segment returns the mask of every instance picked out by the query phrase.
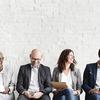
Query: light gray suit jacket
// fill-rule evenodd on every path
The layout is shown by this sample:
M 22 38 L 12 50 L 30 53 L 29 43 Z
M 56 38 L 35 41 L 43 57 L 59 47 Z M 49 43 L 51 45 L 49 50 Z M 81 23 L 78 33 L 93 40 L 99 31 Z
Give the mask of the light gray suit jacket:
M 81 75 L 79 69 L 75 68 L 74 67 L 74 71 L 71 71 L 72 83 L 72 88 L 75 90 L 81 90 L 81 86 L 82 84 L 81 79 Z M 52 80 L 53 81 L 59 82 L 59 75 L 60 73 L 57 67 L 55 68 L 54 68 Z

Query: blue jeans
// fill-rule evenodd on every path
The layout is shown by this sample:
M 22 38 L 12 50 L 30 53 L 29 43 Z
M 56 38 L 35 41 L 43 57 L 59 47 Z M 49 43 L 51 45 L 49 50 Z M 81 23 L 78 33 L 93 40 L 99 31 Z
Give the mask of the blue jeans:
M 85 100 L 100 100 L 100 94 L 89 94 L 91 95 L 87 95 Z
M 73 91 L 70 89 L 66 89 L 62 91 L 59 91 L 58 93 L 54 95 L 53 100 L 79 100 L 79 96 L 75 96 L 73 95 Z

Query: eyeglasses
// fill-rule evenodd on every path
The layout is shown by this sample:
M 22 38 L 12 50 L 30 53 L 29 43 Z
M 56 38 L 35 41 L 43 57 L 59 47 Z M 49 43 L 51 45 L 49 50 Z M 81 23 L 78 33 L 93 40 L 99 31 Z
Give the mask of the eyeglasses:
M 36 61 L 40 61 L 42 59 L 38 58 L 31 58 L 31 60 Z

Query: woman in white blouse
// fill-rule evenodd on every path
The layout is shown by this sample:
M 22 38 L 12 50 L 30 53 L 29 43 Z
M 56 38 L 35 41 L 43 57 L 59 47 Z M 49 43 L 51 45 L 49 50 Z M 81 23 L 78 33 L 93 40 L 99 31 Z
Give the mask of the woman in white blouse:
M 62 51 L 58 60 L 57 66 L 58 67 L 54 68 L 53 74 L 53 78 L 52 76 L 53 81 L 58 82 L 66 82 L 66 83 L 68 87 L 63 89 L 54 91 L 53 94 L 54 92 L 53 100 L 78 100 L 80 99 L 79 96 L 82 91 L 81 90 L 81 83 L 82 85 L 81 81 L 81 77 L 79 69 L 78 70 L 75 66 L 76 62 L 74 56 L 74 52 L 70 49 L 66 49 Z
M 0 53 L 0 100 L 14 100 L 14 88 L 15 86 L 12 79 L 13 75 L 13 71 L 12 73 L 11 70 L 7 69 L 7 67 L 3 65 L 4 57 L 1 51 Z M 9 71 L 10 71 L 10 72 L 9 73 Z

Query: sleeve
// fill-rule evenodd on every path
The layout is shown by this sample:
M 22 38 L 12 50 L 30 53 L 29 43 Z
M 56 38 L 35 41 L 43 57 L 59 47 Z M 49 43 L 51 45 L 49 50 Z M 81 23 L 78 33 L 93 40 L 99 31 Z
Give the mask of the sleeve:
M 24 91 L 25 91 L 24 87 L 22 86 L 24 86 L 23 82 L 24 84 L 24 75 L 23 77 L 24 73 L 23 69 L 24 71 L 23 66 L 21 66 L 19 70 L 17 80 L 16 89 L 18 92 L 18 93 L 22 94 L 23 92 Z
M 87 64 L 86 67 L 84 71 L 83 78 L 83 83 L 82 87 L 87 94 L 91 88 L 88 84 L 89 84 L 89 66 Z
M 4 81 L 5 87 L 6 85 L 9 89 L 9 94 L 13 93 L 15 89 L 15 81 L 14 70 L 13 72 L 12 68 L 8 67 L 10 68 L 8 68 L 7 64 L 5 67 L 4 74 Z
M 45 71 L 46 71 L 46 79 L 44 85 L 44 89 L 40 91 L 43 92 L 44 94 L 48 94 L 52 91 L 51 84 L 51 75 L 50 68 L 48 66 Z
M 78 94 L 82 93 L 82 83 L 80 70 L 78 68 L 77 73 L 77 89 L 80 90 L 80 93 Z
M 54 68 L 52 77 L 52 81 L 58 81 L 57 77 L 56 79 L 57 75 L 57 68 Z

